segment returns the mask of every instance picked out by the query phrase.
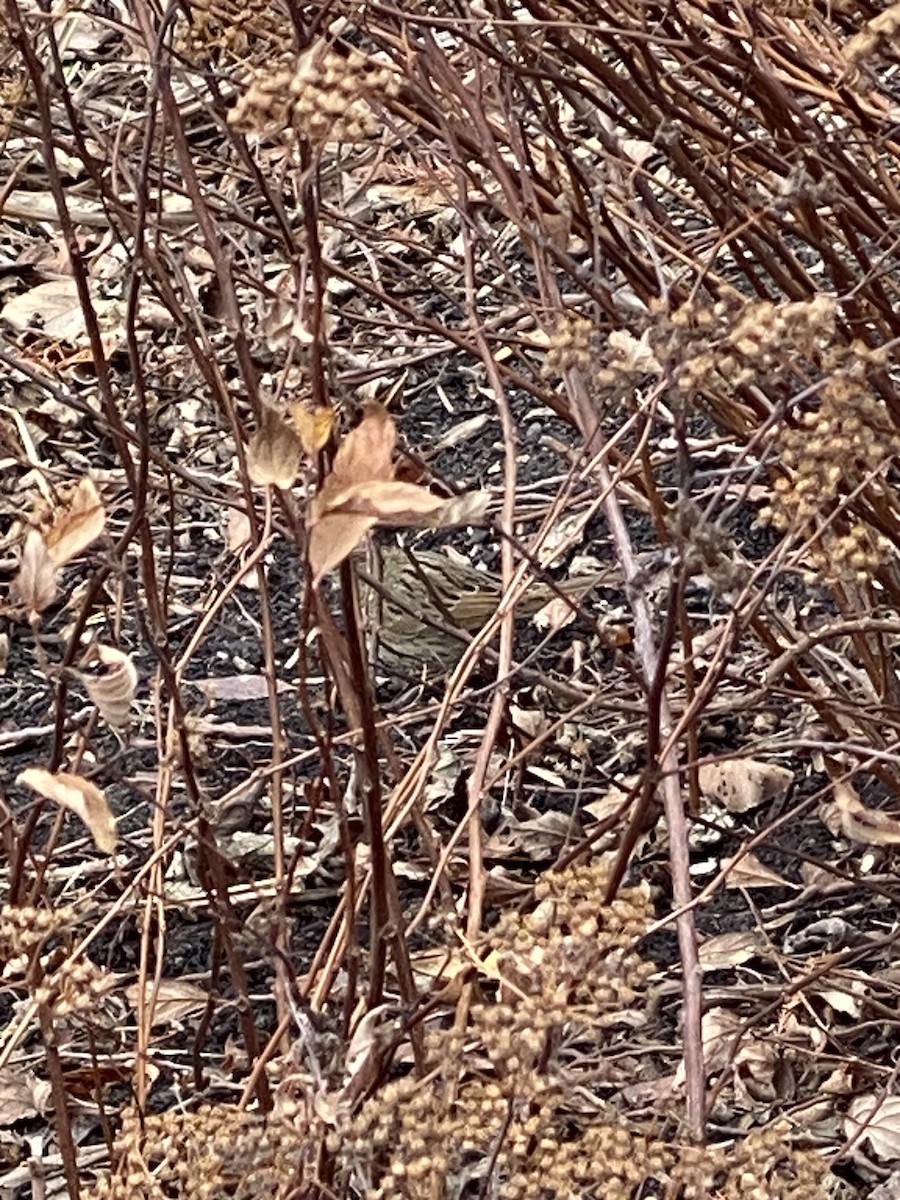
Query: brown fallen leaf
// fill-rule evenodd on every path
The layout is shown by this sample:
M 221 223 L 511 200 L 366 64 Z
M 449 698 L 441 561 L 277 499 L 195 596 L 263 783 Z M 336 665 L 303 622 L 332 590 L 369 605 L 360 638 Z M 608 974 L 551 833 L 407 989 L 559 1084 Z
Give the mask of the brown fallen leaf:
M 299 468 L 302 448 L 299 436 L 278 410 L 264 403 L 259 427 L 252 437 L 247 448 L 247 464 L 251 481 L 258 486 L 273 485 L 282 489 L 289 489 L 295 481 Z
M 853 787 L 845 782 L 836 782 L 832 788 L 832 801 L 824 803 L 819 809 L 819 816 L 833 834 L 841 834 L 851 840 L 864 845 L 900 845 L 900 821 L 880 811 L 868 808 L 862 803 Z
M 176 978 L 162 978 L 156 988 L 152 981 L 148 981 L 144 990 L 145 1004 L 153 1004 L 152 1017 L 152 1028 L 176 1024 L 194 1014 L 198 1014 L 204 1010 L 209 1000 L 208 992 L 189 981 Z M 139 985 L 135 983 L 125 989 L 126 1000 L 136 1010 L 140 997 Z
M 37 529 L 30 529 L 26 535 L 15 585 L 16 593 L 28 611 L 30 619 L 34 619 L 52 604 L 57 594 L 57 572 L 43 537 Z
M 730 812 L 743 812 L 758 806 L 787 790 L 794 778 L 793 772 L 777 764 L 766 761 L 740 758 L 705 764 L 699 768 L 699 782 L 702 793 L 719 801 Z
M 783 888 L 797 887 L 778 873 L 767 867 L 753 853 L 748 853 L 738 858 L 723 858 L 721 867 L 728 872 L 725 884 L 725 888 L 741 888 L 748 889 L 777 887 Z
M 106 521 L 106 512 L 95 485 L 89 477 L 85 476 L 77 484 L 65 503 L 54 514 L 52 525 L 45 533 L 44 537 L 51 560 L 56 567 L 61 567 L 83 552 L 89 544 L 102 534 Z
M 849 1138 L 867 1140 L 875 1156 L 884 1161 L 894 1161 L 900 1159 L 900 1097 L 874 1094 L 864 1094 L 856 1097 L 852 1102 L 844 1119 L 845 1132 Z
M 30 1071 L 24 1071 L 21 1066 L 17 1068 L 0 1068 L 0 1128 L 7 1129 L 18 1122 L 45 1115 L 52 1106 L 50 1100 L 51 1085 L 47 1082 L 40 1080 Z
M 44 798 L 50 800 L 78 816 L 90 831 L 98 848 L 104 853 L 111 854 L 115 851 L 116 843 L 115 819 L 106 797 L 102 790 L 88 780 L 76 775 L 63 772 L 53 773 L 41 768 L 28 768 L 17 775 L 17 784 L 31 788 Z
M 732 931 L 714 936 L 706 940 L 699 948 L 698 954 L 700 965 L 703 970 L 716 970 L 740 965 L 760 955 L 767 948 L 762 934 L 755 930 L 745 931 Z

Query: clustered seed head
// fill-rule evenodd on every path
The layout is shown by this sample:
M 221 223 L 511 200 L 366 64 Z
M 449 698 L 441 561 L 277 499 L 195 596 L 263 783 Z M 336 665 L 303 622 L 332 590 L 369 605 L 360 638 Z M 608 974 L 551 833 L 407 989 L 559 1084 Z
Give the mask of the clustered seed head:
M 607 1200 L 632 1200 L 637 1194 L 681 1196 L 685 1200 L 819 1200 L 827 1167 L 813 1152 L 794 1150 L 783 1128 L 754 1133 L 728 1149 L 679 1146 L 632 1126 L 610 1107 L 598 1119 L 584 1120 L 573 1110 L 565 1063 L 555 1052 L 562 1029 L 580 1021 L 591 1030 L 595 1043 L 602 1040 L 604 1026 L 643 983 L 650 964 L 641 969 L 633 948 L 648 926 L 652 908 L 644 888 L 625 889 L 611 905 L 602 903 L 608 873 L 598 864 L 547 872 L 538 882 L 531 911 L 506 916 L 491 935 L 489 949 L 499 981 L 496 1000 L 484 995 L 472 1005 L 466 1027 L 430 1028 L 423 1037 L 426 1076 L 389 1079 L 352 1111 L 329 1105 L 329 1127 L 308 1105 L 285 1096 L 267 1117 L 226 1104 L 146 1116 L 126 1112 L 117 1145 L 118 1173 L 85 1190 L 88 1200 L 285 1200 L 315 1176 L 322 1141 L 334 1160 L 330 1184 L 334 1193 L 380 1200 L 419 1200 L 427 1196 L 460 1196 L 491 1171 L 490 1192 L 500 1200 L 540 1200 L 601 1195 Z
M 332 48 L 316 44 L 305 51 L 291 67 L 276 71 L 258 71 L 232 111 L 230 121 L 239 129 L 272 138 L 285 133 L 305 135 L 314 144 L 358 142 L 374 137 L 379 132 L 379 121 L 369 102 L 370 98 L 396 94 L 397 82 L 393 72 L 385 66 L 373 66 L 362 51 L 353 50 L 345 57 Z
M 876 494 L 883 486 L 879 474 L 898 447 L 896 433 L 882 401 L 867 387 L 864 370 L 873 355 L 862 347 L 854 344 L 851 364 L 833 372 L 821 392 L 818 411 L 805 413 L 796 426 L 783 425 L 776 433 L 776 458 L 784 473 L 774 481 L 771 502 L 759 512 L 759 520 L 783 531 L 802 528 L 823 516 L 839 495 L 860 488 Z M 881 563 L 891 546 L 886 538 L 858 521 L 846 530 L 829 530 L 821 540 L 817 550 L 820 567 L 832 578 L 866 581 Z
M 808 301 L 783 302 L 751 301 L 730 288 L 712 305 L 691 299 L 658 321 L 650 343 L 659 361 L 669 363 L 671 375 L 680 391 L 688 396 L 726 384 L 735 389 L 750 383 L 760 376 L 781 368 L 787 359 L 801 355 L 814 358 L 825 350 L 833 336 L 837 307 L 835 299 L 821 292 Z
M 47 1007 L 55 1018 L 60 1019 L 76 1014 L 84 1014 L 92 1011 L 101 997 L 111 990 L 115 983 L 114 976 L 87 958 L 65 960 L 34 989 L 33 998 L 40 1005 Z
M 734 590 L 745 586 L 749 578 L 749 569 L 739 556 L 733 541 L 721 526 L 705 517 L 698 505 L 689 498 L 673 503 L 667 518 L 667 525 L 688 571 L 692 574 L 704 574 L 722 591 Z
M 597 356 L 596 335 L 595 324 L 589 319 L 574 313 L 566 313 L 549 336 L 542 372 L 544 378 L 560 377 L 568 370 L 574 368 L 586 371 L 591 370 Z
M 243 64 L 250 60 L 271 62 L 285 39 L 279 22 L 273 22 L 271 0 L 192 0 L 189 20 L 181 10 L 175 25 L 174 47 L 178 55 L 194 66 L 207 65 L 214 61 L 229 61 Z
M 146 1115 L 142 1122 L 134 1110 L 126 1110 L 116 1146 L 119 1170 L 113 1177 L 99 1180 L 83 1192 L 88 1200 L 142 1200 L 176 1196 L 181 1200 L 274 1200 L 290 1193 L 309 1148 L 311 1139 L 297 1131 L 292 1123 L 274 1114 L 267 1117 L 239 1109 L 235 1104 L 220 1103 L 191 1110 Z
M 822 1158 L 813 1151 L 795 1149 L 790 1143 L 788 1126 L 777 1124 L 765 1130 L 752 1131 L 744 1140 L 724 1150 L 717 1147 L 682 1147 L 671 1173 L 672 1180 L 680 1186 L 684 1200 L 704 1200 L 712 1194 L 721 1200 L 821 1200 L 827 1167 Z
M 572 1020 L 595 1021 L 632 1004 L 655 967 L 640 956 L 635 947 L 653 917 L 649 894 L 642 888 L 624 889 L 611 905 L 601 904 L 606 880 L 605 868 L 588 865 L 543 875 L 535 889 L 536 906 L 528 915 L 510 911 L 502 916 L 491 940 L 502 979 L 509 979 L 522 996 L 540 1002 L 527 1008 L 541 1009 L 543 1018 L 536 1011 L 529 1014 L 538 1029 Z
M 40 909 L 29 906 L 3 905 L 0 909 L 0 959 L 5 960 L 8 969 L 11 960 L 26 956 L 36 947 L 75 924 L 76 918 L 74 908 L 60 907 L 54 910 Z

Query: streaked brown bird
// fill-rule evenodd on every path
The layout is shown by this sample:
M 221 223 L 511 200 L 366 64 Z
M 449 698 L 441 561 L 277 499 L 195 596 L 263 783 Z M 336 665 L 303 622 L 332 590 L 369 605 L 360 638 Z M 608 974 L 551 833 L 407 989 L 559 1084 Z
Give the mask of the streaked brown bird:
M 471 635 L 477 633 L 498 607 L 504 590 L 499 576 L 453 560 L 438 551 L 410 550 L 394 545 L 379 548 L 375 553 L 375 571 L 361 571 L 363 605 L 369 625 L 377 630 L 380 664 L 408 675 L 449 671 L 457 664 Z M 579 601 L 595 587 L 612 584 L 621 577 L 616 567 L 605 571 L 568 578 L 553 585 L 537 581 L 528 586 L 516 606 L 517 616 L 532 616 L 552 599 L 561 595 Z

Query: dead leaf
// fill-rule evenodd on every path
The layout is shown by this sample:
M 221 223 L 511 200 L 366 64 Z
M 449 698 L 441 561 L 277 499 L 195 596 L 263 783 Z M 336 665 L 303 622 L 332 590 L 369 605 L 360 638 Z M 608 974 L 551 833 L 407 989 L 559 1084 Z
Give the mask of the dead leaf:
M 89 829 L 97 846 L 103 853 L 112 854 L 116 846 L 116 835 L 115 820 L 105 794 L 97 786 L 77 775 L 61 772 L 54 774 L 42 768 L 28 768 L 17 776 L 16 784 L 29 787 L 46 799 L 50 800 L 78 816 Z
M 108 724 L 118 728 L 127 725 L 138 682 L 138 673 L 129 655 L 113 647 L 96 644 L 88 650 L 79 665 L 79 677 L 92 701 Z
M 336 453 L 332 473 L 333 478 L 346 486 L 369 480 L 390 480 L 394 477 L 393 456 L 396 439 L 396 423 L 384 407 L 376 402 L 364 406 L 362 420 L 343 440 Z
M 157 988 L 152 981 L 147 981 L 144 992 L 145 1002 L 148 1006 L 152 1003 L 152 1028 L 176 1024 L 188 1017 L 203 1011 L 208 1003 L 208 992 L 189 981 L 177 978 L 162 978 Z M 136 982 L 125 989 L 125 998 L 133 1008 L 137 1010 L 140 994 L 139 986 Z
M 765 941 L 757 930 L 726 932 L 710 938 L 699 947 L 699 961 L 703 970 L 713 970 L 736 966 L 749 961 L 753 958 L 759 956 L 765 947 Z
M 859 798 L 854 788 L 844 781 L 833 784 L 832 792 L 833 800 L 820 805 L 819 816 L 833 834 L 840 834 L 855 842 L 866 845 L 900 845 L 900 821 L 878 810 L 867 808 Z
M 795 887 L 778 873 L 764 866 L 755 854 L 748 853 L 739 857 L 722 859 L 722 869 L 728 872 L 725 884 L 725 888 L 747 888 Z
M 900 1200 L 900 1170 L 896 1170 L 891 1173 L 890 1177 L 869 1193 L 869 1200 Z
M 52 524 L 44 536 L 51 559 L 55 566 L 61 567 L 82 553 L 105 530 L 106 512 L 95 485 L 89 477 L 85 476 L 77 484 L 66 502 L 54 515 Z
M 787 768 L 761 760 L 745 759 L 731 759 L 724 761 L 705 764 L 699 768 L 699 784 L 703 793 L 716 799 L 730 812 L 745 812 L 784 793 L 793 781 L 794 773 Z
M 70 277 L 60 277 L 40 284 L 10 299 L 0 311 L 0 319 L 4 320 L 18 333 L 29 331 L 42 334 L 47 338 L 76 344 L 86 337 L 86 326 L 75 280 Z M 92 296 L 96 314 L 102 319 L 115 313 L 116 302 Z
M 319 513 L 343 513 L 373 517 L 376 521 L 396 526 L 421 526 L 424 518 L 443 508 L 444 501 L 429 490 L 416 484 L 394 480 L 370 479 L 356 484 L 323 486 L 312 507 L 313 522 Z
M 850 1138 L 859 1138 L 868 1142 L 874 1154 L 883 1161 L 891 1161 L 900 1158 L 900 1097 L 869 1094 L 856 1097 L 852 1102 L 844 1119 L 845 1134 Z
M 815 994 L 819 996 L 837 1012 L 854 1020 L 860 1018 L 868 989 L 867 984 L 860 979 L 850 981 L 850 990 L 845 989 L 831 988 L 816 990 Z
M 485 859 L 500 860 L 523 855 L 533 861 L 543 861 L 556 855 L 563 844 L 580 839 L 582 831 L 579 822 L 567 814 L 552 810 L 523 821 L 509 815 L 499 830 L 488 839 L 484 847 Z
M 57 594 L 57 572 L 43 537 L 38 530 L 32 528 L 27 532 L 23 548 L 19 570 L 15 583 L 16 592 L 28 611 L 32 620 L 52 604 Z
M 252 482 L 259 486 L 273 485 L 283 489 L 289 489 L 295 481 L 299 469 L 302 446 L 300 439 L 295 431 L 278 410 L 264 403 L 259 427 L 252 437 L 247 448 L 248 471 Z
M 554 596 L 533 616 L 532 621 L 536 628 L 542 632 L 556 632 L 575 621 L 577 613 L 571 602 L 560 596 Z
M 18 1069 L 0 1068 L 0 1128 L 7 1128 L 18 1122 L 45 1115 L 50 1107 L 50 1098 L 51 1086 L 49 1082 L 38 1080 L 31 1071 L 26 1071 L 19 1067 Z
M 310 533 L 309 556 L 314 585 L 345 559 L 376 524 L 421 527 L 440 525 L 447 521 L 472 523 L 478 513 L 486 511 L 486 504 L 480 497 L 443 499 L 418 484 L 397 478 L 392 458 L 396 441 L 396 424 L 382 404 L 370 403 L 365 406 L 362 420 L 343 440 L 336 453 L 332 470 L 309 506 L 307 522 Z
M 423 523 L 432 528 L 450 528 L 461 525 L 474 526 L 484 525 L 492 499 L 491 493 L 487 491 L 474 491 L 461 494 L 443 501 L 441 506 Z
M 245 701 L 263 699 L 268 696 L 269 687 L 267 678 L 259 673 L 248 675 L 232 675 L 190 680 L 191 685 L 197 688 L 210 700 Z M 276 688 L 279 693 L 288 690 L 289 685 L 282 681 L 277 681 Z
M 243 510 L 233 507 L 228 508 L 227 547 L 229 553 L 235 554 L 241 551 L 251 542 L 251 524 L 248 514 Z
M 484 428 L 492 418 L 488 413 L 481 413 L 457 423 L 432 444 L 432 453 L 437 453 L 454 447 L 462 442 L 472 438 Z
M 347 558 L 366 535 L 378 523 L 375 517 L 339 513 L 320 516 L 310 530 L 308 550 L 313 585 L 318 586 L 322 578 Z
M 318 407 L 311 410 L 300 403 L 290 406 L 289 412 L 294 428 L 300 439 L 304 451 L 310 456 L 317 454 L 327 443 L 331 435 L 335 421 L 335 411 L 329 406 Z

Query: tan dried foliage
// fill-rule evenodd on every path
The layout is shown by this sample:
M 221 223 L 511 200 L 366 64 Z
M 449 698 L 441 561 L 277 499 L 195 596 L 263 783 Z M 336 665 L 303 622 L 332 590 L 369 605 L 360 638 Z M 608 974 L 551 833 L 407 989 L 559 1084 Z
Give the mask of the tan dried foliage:
M 21 786 L 27 786 L 43 797 L 74 813 L 87 826 L 97 846 L 103 853 L 111 854 L 115 851 L 116 839 L 115 819 L 104 792 L 90 781 L 74 774 L 63 772 L 52 773 L 42 768 L 28 768 L 19 774 L 16 781 Z
M 443 508 L 445 502 L 422 486 L 396 480 L 393 456 L 397 434 L 395 421 L 383 406 L 371 403 L 365 407 L 361 421 L 344 439 L 335 456 L 333 468 L 310 506 L 308 521 L 310 528 L 309 556 L 315 584 L 347 557 L 371 529 L 380 523 L 395 525 L 419 525 Z
M 104 532 L 106 521 L 106 511 L 95 485 L 86 475 L 75 486 L 66 500 L 54 514 L 52 523 L 44 536 L 51 560 L 55 566 L 61 567 L 79 555 Z
M 91 700 L 97 707 L 105 720 L 114 727 L 122 727 L 128 723 L 131 707 L 138 685 L 138 673 L 129 655 L 113 647 L 96 644 L 86 652 L 79 665 L 79 677 Z
M 865 806 L 852 786 L 846 782 L 838 782 L 833 785 L 832 800 L 820 805 L 819 814 L 824 823 L 835 836 L 843 836 L 863 845 L 900 845 L 900 820 L 885 813 Z
M 300 439 L 294 429 L 277 409 L 269 405 L 263 405 L 259 427 L 252 437 L 247 448 L 247 463 L 251 481 L 258 486 L 270 485 L 283 489 L 291 488 L 296 478 L 299 468 L 302 448 Z
M 30 529 L 26 535 L 23 547 L 19 570 L 15 583 L 16 593 L 29 612 L 29 617 L 33 620 L 53 603 L 57 594 L 57 572 L 43 536 L 37 529 Z
M 310 409 L 300 403 L 290 406 L 289 412 L 291 421 L 306 454 L 311 457 L 318 453 L 329 442 L 335 423 L 335 410 L 327 405 Z

